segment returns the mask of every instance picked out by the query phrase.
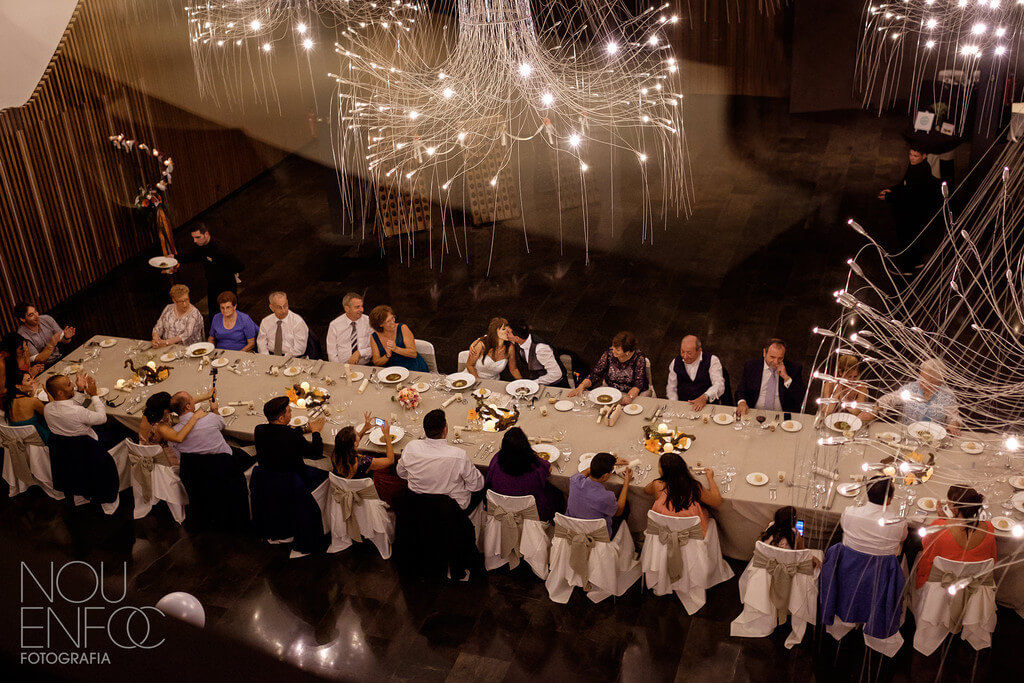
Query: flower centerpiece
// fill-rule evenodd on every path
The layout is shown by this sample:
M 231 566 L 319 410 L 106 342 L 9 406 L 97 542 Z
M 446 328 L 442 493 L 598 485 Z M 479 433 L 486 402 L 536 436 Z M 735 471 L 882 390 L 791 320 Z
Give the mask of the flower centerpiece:
M 648 425 L 643 427 L 645 438 L 645 449 L 653 453 L 685 452 L 692 444 L 695 437 L 670 428 L 664 424 Z
M 415 409 L 420 404 L 420 395 L 418 391 L 411 387 L 405 387 L 398 392 L 392 399 L 397 401 L 401 406 L 407 410 Z
M 324 404 L 330 399 L 330 395 L 323 389 L 318 387 L 313 387 L 307 382 L 303 382 L 286 389 L 286 395 L 289 399 L 291 406 L 299 408 L 313 408 Z

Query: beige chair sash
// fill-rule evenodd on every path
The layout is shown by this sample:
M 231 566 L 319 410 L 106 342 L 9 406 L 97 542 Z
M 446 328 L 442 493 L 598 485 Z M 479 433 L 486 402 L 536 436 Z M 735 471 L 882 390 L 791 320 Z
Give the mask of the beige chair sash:
M 814 575 L 814 560 L 810 557 L 802 561 L 785 563 L 766 555 L 758 549 L 755 549 L 751 562 L 753 567 L 765 569 L 771 578 L 769 593 L 770 600 L 780 616 L 784 617 L 788 613 L 793 579 L 797 574 Z
M 519 549 L 525 520 L 540 521 L 538 511 L 535 504 L 518 512 L 510 512 L 494 502 L 488 501 L 486 511 L 488 515 L 495 518 L 501 524 L 501 557 L 511 563 L 516 563 L 521 556 Z
M 43 445 L 37 433 L 33 429 L 32 436 L 26 439 L 19 439 L 13 438 L 0 430 L 0 443 L 10 460 L 16 479 L 28 485 L 37 483 L 30 470 L 27 445 Z
M 143 499 L 149 501 L 152 497 L 152 473 L 156 464 L 169 465 L 170 461 L 162 450 L 159 455 L 137 454 L 129 449 L 127 455 L 133 481 L 137 483 L 143 495 Z
M 684 529 L 676 531 L 649 518 L 645 534 L 657 536 L 661 542 L 667 547 L 667 566 L 670 582 L 674 583 L 682 578 L 683 572 L 682 548 L 691 540 L 700 540 L 704 539 L 702 527 L 699 523 Z
M 358 521 L 355 515 L 356 506 L 362 505 L 364 501 L 378 499 L 376 489 L 372 486 L 365 487 L 357 490 L 346 489 L 332 484 L 331 489 L 332 497 L 341 507 L 343 520 L 345 521 L 347 533 L 351 539 L 358 541 L 363 538 Z
M 591 532 L 575 532 L 556 524 L 553 537 L 565 539 L 570 544 L 570 552 L 569 563 L 571 568 L 583 581 L 584 586 L 589 589 L 589 559 L 593 546 L 599 542 L 610 542 L 608 531 L 606 524 Z
M 952 573 L 948 573 L 933 565 L 926 582 L 933 583 L 938 583 L 945 589 L 956 583 L 965 579 L 969 579 L 968 583 L 959 589 L 953 596 L 950 606 L 949 632 L 954 633 L 959 633 L 962 627 L 963 613 L 970 598 L 981 588 L 995 588 L 994 578 L 991 571 L 979 576 L 969 577 L 959 577 Z

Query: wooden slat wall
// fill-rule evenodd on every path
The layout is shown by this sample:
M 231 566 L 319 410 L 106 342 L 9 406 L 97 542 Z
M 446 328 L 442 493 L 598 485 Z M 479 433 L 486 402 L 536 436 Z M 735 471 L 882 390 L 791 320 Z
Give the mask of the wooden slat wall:
M 130 205 L 140 185 L 158 180 L 155 161 L 144 164 L 145 179 L 132 158 L 111 146 L 107 136 L 121 132 L 173 156 L 175 164 L 174 181 L 168 193 L 172 225 L 179 226 L 281 159 L 284 153 L 248 138 L 243 131 L 220 126 L 142 92 L 146 79 L 161 78 L 161 73 L 146 73 L 133 24 L 139 13 L 128 11 L 126 0 L 81 0 L 38 87 L 25 105 L 0 111 L 0 330 L 11 329 L 13 303 L 23 299 L 48 308 L 91 283 L 117 265 L 156 244 L 156 236 L 138 225 Z

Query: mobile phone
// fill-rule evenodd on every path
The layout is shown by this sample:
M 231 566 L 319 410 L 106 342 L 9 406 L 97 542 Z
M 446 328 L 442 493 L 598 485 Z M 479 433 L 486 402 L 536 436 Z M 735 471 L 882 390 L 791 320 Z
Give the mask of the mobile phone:
M 803 536 L 804 532 L 804 520 L 797 520 L 795 526 L 796 531 L 798 535 Z
M 385 424 L 385 420 L 381 418 L 374 418 L 374 422 L 377 426 L 384 427 Z

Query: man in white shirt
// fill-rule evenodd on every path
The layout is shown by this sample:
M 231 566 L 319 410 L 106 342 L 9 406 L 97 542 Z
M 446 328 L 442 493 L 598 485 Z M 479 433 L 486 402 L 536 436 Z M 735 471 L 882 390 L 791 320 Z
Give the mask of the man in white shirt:
M 269 306 L 272 312 L 261 321 L 257 338 L 257 348 L 259 353 L 277 355 L 300 356 L 305 355 L 309 331 L 307 325 L 301 317 L 290 310 L 286 293 L 281 291 L 276 291 L 269 295 Z
M 449 495 L 464 510 L 469 511 L 482 499 L 482 495 L 474 496 L 476 492 L 483 493 L 484 478 L 471 461 L 464 450 L 446 443 L 447 425 L 444 410 L 436 409 L 431 411 L 424 417 L 423 424 L 426 438 L 410 442 L 405 448 L 395 468 L 398 476 L 408 481 L 409 490 L 416 493 Z
M 695 335 L 687 335 L 681 340 L 680 355 L 670 363 L 666 392 L 669 399 L 689 402 L 692 410 L 701 411 L 707 403 L 716 401 L 725 391 L 724 375 L 720 359 L 716 355 L 703 354 L 700 340 Z
M 559 383 L 564 374 L 562 368 L 556 359 L 552 347 L 548 344 L 534 338 L 528 325 L 522 321 L 513 321 L 510 326 L 513 334 L 512 342 L 516 345 L 517 365 L 522 377 L 536 381 L 540 385 L 551 386 Z
M 849 506 L 842 514 L 840 523 L 843 530 L 843 545 L 859 552 L 874 555 L 898 555 L 907 536 L 907 521 L 895 515 L 888 513 L 886 509 L 893 496 L 893 483 L 891 478 L 886 477 L 867 484 L 867 494 L 868 502 L 861 506 Z
M 47 379 L 45 387 L 50 400 L 44 408 L 44 417 L 51 432 L 65 437 L 88 436 L 99 441 L 94 427 L 105 423 L 107 419 L 103 402 L 97 395 L 96 381 L 93 377 L 80 374 L 76 377 L 76 386 L 72 386 L 71 380 L 63 375 L 55 375 Z M 88 407 L 76 401 L 75 387 L 89 397 Z
M 363 299 L 359 294 L 349 293 L 343 297 L 344 314 L 332 321 L 328 329 L 327 342 L 327 353 L 330 361 L 354 364 L 369 364 L 371 357 L 370 337 L 372 332 L 368 316 L 363 314 Z
M 761 410 L 772 411 L 799 412 L 807 388 L 802 377 L 802 365 L 786 359 L 786 343 L 780 339 L 771 339 L 762 349 L 762 359 L 749 360 L 744 366 L 741 382 L 736 393 L 737 402 L 736 417 L 742 417 L 751 407 Z

